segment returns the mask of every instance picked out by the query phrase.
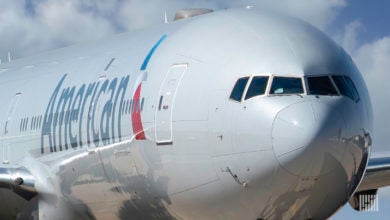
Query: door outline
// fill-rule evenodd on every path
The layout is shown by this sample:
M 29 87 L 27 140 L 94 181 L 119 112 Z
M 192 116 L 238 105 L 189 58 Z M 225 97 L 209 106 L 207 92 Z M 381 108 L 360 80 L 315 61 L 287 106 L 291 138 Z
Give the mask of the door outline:
M 157 101 L 155 115 L 155 137 L 157 145 L 173 145 L 173 121 L 172 123 L 173 115 L 173 111 L 176 97 L 178 89 L 184 76 L 187 71 L 188 67 L 188 63 L 183 63 L 181 64 L 175 64 L 171 65 L 166 74 L 162 83 L 161 84 L 157 98 Z M 169 78 L 174 70 L 179 70 L 178 74 L 176 78 Z M 175 83 L 173 87 L 169 91 L 169 82 L 175 79 Z M 167 103 L 163 101 L 167 99 L 167 93 L 168 97 L 171 96 Z M 166 112 L 166 114 L 162 111 L 169 111 L 168 115 Z M 163 102 L 166 104 L 162 106 Z
M 13 120 L 13 116 L 16 108 L 18 104 L 20 98 L 22 94 L 22 93 L 19 92 L 15 94 L 15 95 L 12 99 L 9 105 L 7 114 L 6 118 L 7 116 L 4 126 L 4 131 L 3 135 L 6 136 L 8 133 L 9 132 L 8 129 Z
M 11 100 L 9 104 L 5 122 L 4 125 L 4 129 L 1 136 L 0 141 L 0 146 L 2 157 L 2 164 L 9 164 L 9 144 L 10 144 L 8 140 L 5 140 L 9 134 L 9 129 L 13 123 L 15 110 L 22 94 L 23 93 L 19 92 L 15 94 L 15 95 Z

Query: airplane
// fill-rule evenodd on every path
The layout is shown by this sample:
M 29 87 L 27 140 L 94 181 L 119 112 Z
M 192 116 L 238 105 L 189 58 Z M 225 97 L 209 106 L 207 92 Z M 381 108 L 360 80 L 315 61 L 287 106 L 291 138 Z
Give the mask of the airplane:
M 179 11 L 172 22 L 94 42 L 88 42 L 0 64 L 0 160 L 0 219 L 252 219 L 261 220 L 284 219 L 327 219 L 348 202 L 355 210 L 362 211 L 372 207 L 378 189 L 390 184 L 390 157 L 370 157 L 374 134 L 372 108 L 368 91 L 362 76 L 352 59 L 343 49 L 323 33 L 306 22 L 270 10 L 249 7 L 216 11 L 205 9 L 191 9 Z

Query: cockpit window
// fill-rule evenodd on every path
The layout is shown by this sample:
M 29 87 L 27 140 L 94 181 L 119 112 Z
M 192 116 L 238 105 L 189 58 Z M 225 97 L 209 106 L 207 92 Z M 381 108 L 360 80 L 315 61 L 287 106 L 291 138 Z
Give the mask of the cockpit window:
M 355 102 L 358 102 L 360 99 L 360 97 L 356 87 L 352 80 L 352 79 L 347 76 L 344 76 L 344 78 L 347 82 L 349 86 L 352 90 L 354 94 L 354 98 Z
M 332 77 L 340 92 L 343 95 L 350 98 L 356 102 L 360 101 L 360 97 L 356 88 L 352 80 L 347 76 L 332 76 Z
M 338 95 L 337 91 L 333 85 L 329 77 L 330 76 L 322 76 L 318 77 L 307 77 L 309 94 L 314 95 Z
M 243 77 L 245 78 L 240 78 L 236 83 L 230 96 L 230 99 L 240 102 L 242 98 L 243 94 L 244 91 L 249 78 L 250 77 Z
M 256 76 L 254 77 L 253 77 L 250 85 L 247 91 L 245 98 L 245 100 L 249 99 L 256 96 L 263 95 L 264 95 L 267 87 L 269 77 L 265 76 Z
M 302 80 L 301 78 L 293 77 L 274 77 L 273 79 L 272 86 L 270 92 L 270 94 L 276 95 L 291 94 L 300 94 L 304 93 L 303 84 L 302 85 Z

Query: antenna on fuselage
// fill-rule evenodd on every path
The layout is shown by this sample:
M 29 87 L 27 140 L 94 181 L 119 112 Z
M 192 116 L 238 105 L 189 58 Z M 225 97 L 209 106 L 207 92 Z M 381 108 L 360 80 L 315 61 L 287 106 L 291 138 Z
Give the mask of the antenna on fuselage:
M 165 24 L 168 24 L 167 12 L 165 10 L 164 19 Z

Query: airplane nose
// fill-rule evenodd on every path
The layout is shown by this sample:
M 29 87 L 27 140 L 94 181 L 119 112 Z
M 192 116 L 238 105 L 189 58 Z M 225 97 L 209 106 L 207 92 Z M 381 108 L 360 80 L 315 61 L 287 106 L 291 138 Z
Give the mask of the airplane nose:
M 301 177 L 317 177 L 330 172 L 338 166 L 334 163 L 329 163 L 330 157 L 340 162 L 345 152 L 346 147 L 342 140 L 345 123 L 340 113 L 330 106 L 320 102 L 301 102 L 289 106 L 279 111 L 273 122 L 272 133 L 272 142 L 275 155 L 281 166 L 292 174 Z

